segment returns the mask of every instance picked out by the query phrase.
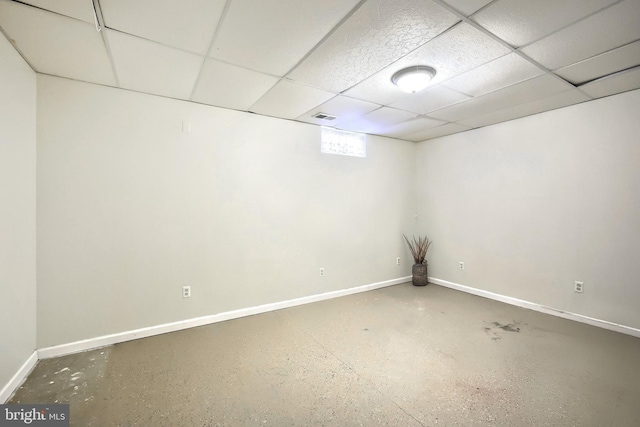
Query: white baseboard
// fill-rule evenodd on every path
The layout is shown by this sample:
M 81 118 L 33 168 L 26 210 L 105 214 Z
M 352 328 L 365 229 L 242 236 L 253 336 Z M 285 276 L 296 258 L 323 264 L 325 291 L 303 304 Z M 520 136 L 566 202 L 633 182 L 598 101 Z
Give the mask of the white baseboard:
M 372 290 L 407 282 L 411 280 L 411 275 L 386 281 L 345 289 L 278 302 L 200 317 L 128 331 L 55 346 L 39 349 L 37 351 L 38 359 L 44 359 L 66 355 L 128 341 L 181 330 L 248 316 L 282 309 L 344 296 Z
M 435 278 L 429 277 L 429 282 L 435 284 L 490 299 L 521 307 L 575 321 L 640 338 L 640 329 L 618 324 L 611 322 L 594 318 L 549 307 L 523 300 L 459 284 Z
M 123 342 L 186 329 L 243 317 L 321 301 L 363 292 L 403 283 L 410 281 L 412 276 L 408 276 L 386 281 L 283 301 L 190 319 L 93 338 L 75 342 L 39 349 L 33 353 L 8 383 L 0 391 L 0 402 L 6 402 L 19 387 L 34 368 L 38 360 L 66 355 L 98 348 Z M 640 329 L 635 328 L 560 310 L 523 300 L 435 278 L 429 276 L 429 282 L 438 285 L 494 300 L 594 326 L 640 338 Z
M 34 351 L 16 373 L 11 379 L 0 391 L 0 402 L 5 403 L 12 397 L 14 393 L 22 384 L 26 379 L 36 365 L 38 361 L 38 356 L 36 351 Z

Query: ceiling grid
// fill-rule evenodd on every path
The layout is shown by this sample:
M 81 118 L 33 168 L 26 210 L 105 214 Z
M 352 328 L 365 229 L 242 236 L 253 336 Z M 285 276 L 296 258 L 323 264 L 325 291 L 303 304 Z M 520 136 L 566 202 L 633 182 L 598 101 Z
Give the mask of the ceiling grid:
M 389 0 L 263 0 L 184 0 L 180 2 L 169 0 L 0 0 L 0 30 L 36 72 L 279 118 L 414 141 L 419 141 L 472 129 L 640 88 L 640 0 Z M 404 93 L 390 81 L 398 70 L 416 65 L 433 67 L 437 72 L 425 90 L 415 93 Z M 93 2 L 103 29 L 95 31 Z M 314 117 L 319 113 L 336 117 L 331 120 Z

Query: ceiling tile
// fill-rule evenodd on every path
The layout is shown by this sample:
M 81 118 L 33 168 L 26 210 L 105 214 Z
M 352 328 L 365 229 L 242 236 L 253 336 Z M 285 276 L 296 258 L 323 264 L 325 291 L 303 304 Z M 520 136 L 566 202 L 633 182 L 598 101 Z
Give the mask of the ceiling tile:
M 357 85 L 353 88 L 345 92 L 346 95 L 386 105 L 396 102 L 408 95 L 390 82 L 391 78 L 396 71 L 412 65 L 429 65 L 436 69 L 436 75 L 432 81 L 433 85 L 483 64 L 508 53 L 509 49 L 466 23 L 461 23 L 428 43 Z
M 442 136 L 448 135 L 465 131 L 471 129 L 470 127 L 454 123 L 447 123 L 447 124 L 415 133 L 407 136 L 404 139 L 411 141 L 418 142 Z
M 463 14 L 467 16 L 472 14 L 483 7 L 488 4 L 494 0 L 443 0 L 448 4 Z
M 335 94 L 286 80 L 280 80 L 277 84 L 264 95 L 249 111 L 261 114 L 288 119 L 294 119 L 315 107 L 325 102 L 336 95 Z
M 443 83 L 443 85 L 468 95 L 477 96 L 502 88 L 539 75 L 543 74 L 543 70 L 524 59 L 516 53 L 513 53 L 502 57 L 476 68 Z
M 522 46 L 537 40 L 613 3 L 618 0 L 500 0 L 481 11 L 472 19 L 513 46 Z
M 170 46 L 203 55 L 207 53 L 225 4 L 225 0 L 138 0 L 134 1 L 124 0 L 100 0 L 101 7 L 106 27 L 135 35 Z
M 428 116 L 447 121 L 459 121 L 476 116 L 532 101 L 566 91 L 574 87 L 569 84 L 551 75 L 543 75 L 490 93 L 449 107 L 429 113 Z
M 143 92 L 182 99 L 189 99 L 204 59 L 196 55 L 168 47 L 140 38 L 110 30 L 106 30 L 106 32 L 119 81 L 121 87 Z
M 342 93 L 348 96 L 369 101 L 383 105 L 389 105 L 412 95 L 403 91 L 392 83 L 391 79 L 396 70 L 404 68 L 401 66 L 395 67 L 388 67 L 377 73 L 348 90 Z M 417 62 L 412 65 L 419 65 Z
M 115 86 L 116 81 L 101 34 L 95 30 L 94 25 L 10 1 L 0 1 L 0 25 L 29 62 L 38 72 L 90 82 Z
M 634 41 L 640 39 L 640 0 L 626 0 L 549 36 L 522 49 L 522 52 L 548 68 L 554 70 L 577 62 Z
M 412 119 L 393 126 L 381 133 L 382 135 L 395 138 L 402 138 L 443 125 L 445 122 L 437 120 L 421 117 Z
M 387 107 L 383 107 L 354 120 L 343 123 L 336 127 L 346 130 L 376 134 L 380 134 L 386 131 L 393 126 L 397 124 L 416 117 L 416 114 Z
M 214 44 L 211 48 L 209 56 L 263 72 L 281 76 L 285 75 L 290 70 L 357 5 L 358 0 L 327 0 L 320 2 L 309 0 L 281 0 L 277 1 L 233 0 L 225 15 Z
M 640 0 L 327 0 L 321 3 L 310 0 L 189 0 L 178 2 L 167 0 L 100 0 L 107 27 L 100 33 L 95 31 L 91 0 L 0 0 L 0 28 L 37 72 L 244 111 L 315 124 L 418 141 L 504 121 L 634 89 L 640 89 Z M 430 65 L 438 71 L 427 90 L 408 95 L 391 83 L 391 76 L 400 69 L 415 65 Z M 338 117 L 332 122 L 311 117 L 318 111 Z M 497 38 L 520 47 L 518 53 Z
M 428 0 L 369 0 L 354 13 L 288 76 L 292 79 L 336 92 L 343 91 L 407 54 L 442 32 L 458 21 L 457 17 L 440 6 Z
M 633 69 L 621 72 L 617 74 L 582 85 L 580 89 L 592 96 L 598 98 L 640 88 L 640 67 L 636 67 Z
M 272 87 L 278 82 L 278 78 L 242 68 L 211 59 L 207 59 L 204 64 L 197 84 L 191 99 L 195 101 L 217 106 L 241 110 L 247 110 L 253 105 Z
M 574 89 L 568 91 L 530 102 L 513 106 L 508 108 L 485 114 L 461 121 L 459 123 L 476 128 L 510 120 L 538 113 L 571 105 L 590 100 L 591 98 Z
M 411 95 L 391 105 L 392 107 L 421 114 L 425 114 L 468 99 L 469 97 L 456 91 L 440 85 L 436 85 L 428 88 L 420 92 Z
M 21 2 L 54 12 L 60 14 L 87 22 L 95 25 L 94 13 L 91 1 L 85 0 L 58 0 L 54 1 L 48 0 L 20 0 Z
M 555 73 L 575 84 L 579 84 L 585 82 L 635 66 L 640 65 L 640 41 L 638 41 L 604 53 L 560 69 Z
M 296 119 L 298 120 L 314 124 L 334 126 L 345 121 L 352 120 L 380 107 L 380 105 L 373 103 L 339 95 L 316 107 Z M 311 117 L 318 113 L 325 113 L 338 117 L 330 121 Z

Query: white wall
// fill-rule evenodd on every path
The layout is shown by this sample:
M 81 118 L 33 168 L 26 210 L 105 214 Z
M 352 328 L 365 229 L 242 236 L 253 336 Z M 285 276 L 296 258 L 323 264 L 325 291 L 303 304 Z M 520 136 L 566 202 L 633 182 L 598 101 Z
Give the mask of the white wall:
M 639 247 L 640 225 L 640 146 L 636 141 L 639 131 L 640 95 L 637 91 L 418 144 L 370 136 L 367 160 L 319 153 L 319 127 L 40 75 L 38 79 L 38 179 L 37 198 L 38 348 L 46 347 L 119 332 L 408 276 L 411 264 L 400 233 L 426 233 L 435 241 L 429 253 L 430 275 L 437 278 L 636 328 L 640 327 Z M 572 291 L 574 279 L 586 282 L 584 295 Z M 181 299 L 181 286 L 192 285 L 193 298 Z M 182 120 L 191 122 L 192 133 L 182 133 Z M 458 260 L 467 263 L 465 272 L 457 270 Z M 395 266 L 395 256 L 403 256 L 403 266 Z M 326 277 L 318 278 L 318 267 L 326 268 Z M 420 218 L 417 227 L 412 216 L 417 209 Z
M 38 80 L 38 348 L 144 327 L 388 280 L 410 275 L 410 262 L 400 234 L 413 232 L 415 207 L 415 180 L 414 143 L 369 136 L 367 159 L 321 154 L 319 148 L 320 127 L 39 75 Z M 191 285 L 193 297 L 181 299 L 181 286 Z M 190 120 L 192 133 L 182 133 L 182 120 Z M 395 266 L 396 256 L 405 256 L 404 266 Z M 318 268 L 325 267 L 326 277 L 320 278 Z
M 36 79 L 35 74 L 0 32 L 0 391 L 7 384 L 36 349 L 36 222 Z M 0 404 L 5 402 L 0 397 Z
M 430 276 L 440 279 L 631 327 L 640 328 L 640 91 L 635 91 L 484 128 L 420 143 L 417 154 L 419 226 L 434 239 L 430 254 Z M 584 294 L 574 293 L 573 286 L 576 280 L 585 282 Z M 465 261 L 465 271 L 458 271 L 458 261 Z

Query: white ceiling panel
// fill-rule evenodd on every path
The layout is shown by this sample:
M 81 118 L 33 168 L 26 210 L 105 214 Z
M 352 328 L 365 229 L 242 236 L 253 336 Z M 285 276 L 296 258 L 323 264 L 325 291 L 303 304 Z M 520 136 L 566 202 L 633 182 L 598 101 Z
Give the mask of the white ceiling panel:
M 580 86 L 580 89 L 592 96 L 596 98 L 607 96 L 640 88 L 640 67 L 635 68 L 601 79 Z
M 479 96 L 539 75 L 544 74 L 543 70 L 524 59 L 515 52 L 497 59 L 444 82 L 443 85 L 468 95 L 475 96 Z
M 322 104 L 308 112 L 302 115 L 296 119 L 304 122 L 322 125 L 328 125 L 333 126 L 346 121 L 352 120 L 376 109 L 380 108 L 380 105 L 373 103 L 339 95 Z M 312 117 L 312 116 L 318 113 L 326 113 L 337 117 L 336 119 L 329 121 Z
M 28 4 L 60 14 L 87 22 L 95 25 L 93 8 L 91 0 L 23 0 L 19 0 L 23 3 Z
M 147 93 L 182 99 L 189 99 L 199 73 L 204 58 L 199 56 L 126 34 L 121 33 L 110 30 L 106 30 L 116 70 L 121 87 Z
M 369 0 L 363 5 L 289 75 L 291 79 L 336 92 L 343 91 L 407 54 L 442 32 L 459 20 L 455 15 L 429 0 Z
M 116 81 L 102 37 L 92 24 L 48 12 L 32 7 L 9 1 L 0 1 L 0 25 L 31 64 L 38 72 L 85 81 L 115 86 Z
M 247 110 L 253 105 L 272 87 L 278 82 L 278 78 L 211 59 L 207 59 L 204 64 L 197 84 L 191 99 L 195 101 L 207 104 L 240 110 Z
M 365 100 L 384 105 L 389 105 L 409 97 L 413 95 L 403 91 L 393 84 L 391 80 L 394 73 L 399 69 L 404 68 L 401 66 L 397 67 L 388 67 L 356 85 L 352 88 L 344 92 L 344 95 Z M 412 65 L 418 65 L 417 62 Z
M 499 90 L 446 108 L 429 113 L 428 116 L 447 121 L 459 121 L 490 112 L 529 102 L 563 92 L 573 88 L 570 84 L 550 75 L 543 75 Z
M 513 46 L 523 46 L 537 40 L 613 3 L 618 0 L 499 0 L 481 11 L 472 19 Z
M 393 126 L 381 133 L 382 135 L 397 138 L 402 138 L 434 128 L 445 124 L 445 122 L 437 120 L 421 117 L 415 118 Z
M 346 95 L 386 105 L 396 102 L 408 95 L 391 83 L 391 79 L 394 73 L 399 70 L 414 65 L 429 65 L 436 69 L 436 75 L 431 83 L 435 84 L 474 68 L 508 53 L 509 49 L 466 23 L 461 23 L 428 43 L 345 92 Z
M 386 131 L 393 126 L 397 124 L 416 117 L 416 114 L 387 107 L 382 107 L 354 120 L 343 123 L 336 127 L 341 129 L 359 132 L 363 132 L 375 134 L 380 134 Z
M 407 136 L 404 138 L 410 141 L 418 142 L 442 136 L 448 135 L 465 131 L 471 129 L 470 127 L 462 125 L 455 123 L 448 123 L 440 126 L 422 131 Z
M 575 84 L 579 84 L 623 70 L 640 65 L 640 40 L 621 47 L 557 70 L 556 74 Z
M 448 4 L 463 14 L 468 16 L 474 13 L 483 7 L 488 4 L 494 0 L 443 0 Z
M 490 113 L 460 121 L 459 123 L 476 128 L 506 121 L 538 113 L 571 105 L 590 100 L 591 98 L 574 89 L 562 93 L 527 103 L 517 105 Z
M 417 93 L 411 95 L 391 105 L 392 107 L 421 114 L 425 114 L 438 109 L 461 102 L 469 98 L 468 96 L 443 86 L 444 85 L 436 85 Z
M 166 45 L 203 55 L 207 53 L 225 4 L 225 0 L 183 0 L 179 1 L 171 0 L 100 0 L 101 7 L 106 26 L 110 28 L 159 42 Z
M 575 24 L 549 36 L 522 49 L 524 53 L 546 67 L 553 70 L 566 66 L 640 39 L 640 0 L 627 0 L 610 7 Z
M 223 20 L 214 44 L 209 52 L 210 56 L 262 72 L 283 76 L 290 70 L 357 5 L 358 0 L 326 0 L 321 2 L 310 0 L 233 0 Z
M 265 115 L 289 119 L 294 119 L 310 110 L 316 106 L 325 102 L 336 95 L 332 93 L 286 80 L 280 80 L 277 84 L 264 95 L 249 111 Z

